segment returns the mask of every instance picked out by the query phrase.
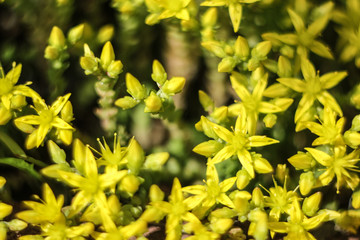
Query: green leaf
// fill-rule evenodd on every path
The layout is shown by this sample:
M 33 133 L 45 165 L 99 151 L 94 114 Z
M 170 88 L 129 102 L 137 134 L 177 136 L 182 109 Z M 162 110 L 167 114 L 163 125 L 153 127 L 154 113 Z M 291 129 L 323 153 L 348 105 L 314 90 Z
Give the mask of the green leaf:
M 17 158 L 0 158 L 0 164 L 3 164 L 8 165 L 14 167 L 18 169 L 26 172 L 35 178 L 39 180 L 43 179 L 42 178 L 40 174 L 33 168 L 33 164 L 30 164 L 25 161 L 25 160 Z
M 0 132 L 0 141 L 2 141 L 9 149 L 15 156 L 17 156 L 25 158 L 27 157 L 25 153 L 21 147 L 9 136 L 5 133 L 1 131 Z

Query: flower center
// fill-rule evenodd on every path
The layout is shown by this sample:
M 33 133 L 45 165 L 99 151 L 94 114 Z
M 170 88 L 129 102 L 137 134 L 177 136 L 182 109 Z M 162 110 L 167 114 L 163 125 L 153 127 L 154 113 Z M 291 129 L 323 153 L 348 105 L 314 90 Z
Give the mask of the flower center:
M 54 117 L 53 112 L 50 110 L 42 110 L 40 114 L 41 124 L 49 124 L 53 121 Z
M 313 94 L 311 95 L 316 95 L 323 90 L 319 79 L 319 76 L 314 77 L 316 78 L 310 79 L 308 79 L 310 80 L 306 82 L 306 90 L 307 92 Z

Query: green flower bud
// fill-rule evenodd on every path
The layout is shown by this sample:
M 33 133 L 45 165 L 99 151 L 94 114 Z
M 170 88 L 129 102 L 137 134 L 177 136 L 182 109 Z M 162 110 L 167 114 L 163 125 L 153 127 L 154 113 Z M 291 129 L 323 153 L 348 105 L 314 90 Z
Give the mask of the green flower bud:
M 234 68 L 236 65 L 236 64 L 235 60 L 231 57 L 226 57 L 224 58 L 223 58 L 221 62 L 218 65 L 218 72 L 231 72 Z
M 126 76 L 126 82 L 127 92 L 136 99 L 139 100 L 141 100 L 145 98 L 146 96 L 146 88 L 142 85 L 140 83 L 137 78 L 136 78 L 132 75 L 129 73 L 127 73 Z
M 89 46 L 87 46 L 89 45 L 85 43 L 84 46 L 84 56 L 89 57 L 93 57 L 94 58 L 95 57 L 93 52 L 91 50 Z
M 119 60 L 115 61 L 111 62 L 112 63 L 108 66 L 107 71 L 107 75 L 112 78 L 114 78 L 118 77 L 118 76 L 122 71 L 123 65 L 121 61 Z
M 106 25 L 102 27 L 101 27 L 97 35 L 97 39 L 99 43 L 103 43 L 109 41 L 113 37 L 114 33 L 114 26 L 112 25 Z
M 170 156 L 168 152 L 157 152 L 159 153 L 154 153 L 147 156 L 144 164 L 144 168 L 149 169 L 156 170 L 160 170 L 162 166 L 166 163 Z
M 87 75 L 91 74 L 96 71 L 98 70 L 98 63 L 94 57 L 90 57 L 86 56 L 80 58 L 80 63 L 81 67 L 85 70 L 85 74 Z
M 174 77 L 167 81 L 166 80 L 163 86 L 161 88 L 164 93 L 170 96 L 174 95 L 177 93 L 181 92 L 184 87 L 186 81 L 184 77 Z
M 65 38 L 65 37 L 61 29 L 56 26 L 54 26 L 50 34 L 49 41 L 49 45 L 50 45 L 57 48 L 62 49 L 66 47 Z
M 132 108 L 138 104 L 138 101 L 135 99 L 129 96 L 125 96 L 125 97 L 117 99 L 115 102 L 115 105 L 123 109 L 124 110 Z
M 163 85 L 164 83 L 167 79 L 167 74 L 164 69 L 160 62 L 158 60 L 154 60 L 153 62 L 152 69 L 153 73 L 151 75 L 152 79 L 160 85 Z
M 272 113 L 268 114 L 263 118 L 263 121 L 265 125 L 267 128 L 271 128 L 275 125 L 277 120 L 277 116 L 274 114 L 270 114 Z
M 128 193 L 131 197 L 137 190 L 138 192 L 139 187 L 141 183 L 138 177 L 132 174 L 128 174 L 123 178 L 122 179 L 119 185 L 119 190 Z
M 277 164 L 276 173 L 275 175 L 278 180 L 282 183 L 286 182 L 285 181 L 285 178 L 288 176 L 289 170 L 286 165 L 287 164 Z
M 155 92 L 151 92 L 149 96 L 144 100 L 145 106 L 144 112 L 159 112 L 162 108 L 162 102 L 161 98 L 157 95 L 156 94 Z
M 51 60 L 57 60 L 55 59 L 59 58 L 59 49 L 57 47 L 51 46 L 47 46 L 45 49 L 44 56 L 46 59 Z
M 136 175 L 139 171 L 140 169 L 143 165 L 145 158 L 144 152 L 142 148 L 138 142 L 133 138 L 132 138 L 127 149 L 127 153 L 125 157 L 127 161 L 127 165 L 130 172 Z
M 77 42 L 83 37 L 84 29 L 84 24 L 80 24 L 70 29 L 68 33 L 68 39 L 71 44 L 75 44 Z
M 66 159 L 66 154 L 63 149 L 60 148 L 56 143 L 51 140 L 50 139 L 47 143 L 48 151 L 50 154 L 51 158 L 54 163 L 60 164 L 64 163 L 67 164 Z
M 102 50 L 100 58 L 100 63 L 102 67 L 106 72 L 108 67 L 111 63 L 111 62 L 115 60 L 115 55 L 112 44 L 108 41 L 109 42 L 106 42 Z
M 237 178 L 236 183 L 237 188 L 240 190 L 244 189 L 249 183 L 251 179 L 250 175 L 248 173 L 245 169 L 242 169 L 238 171 L 236 175 Z
M 8 228 L 12 231 L 20 231 L 26 228 L 27 227 L 27 223 L 21 220 L 17 219 L 14 219 L 8 222 L 7 223 Z
M 255 58 L 251 58 L 249 61 L 247 66 L 249 71 L 254 71 L 260 67 L 260 62 L 259 60 Z
M 222 43 L 220 43 L 216 41 L 205 41 L 207 42 L 202 42 L 201 45 L 203 47 L 212 53 L 216 56 L 221 58 L 225 58 L 226 56 L 226 54 L 221 44 Z
M 149 192 L 149 197 L 151 202 L 161 201 L 163 200 L 165 195 L 164 193 L 157 185 L 153 184 L 154 185 L 151 185 Z
M 305 199 L 302 206 L 302 209 L 305 214 L 310 217 L 314 216 L 319 209 L 319 206 L 322 196 L 321 192 L 317 192 L 306 198 Z
M 199 91 L 199 100 L 201 104 L 205 111 L 212 111 L 214 108 L 214 102 L 204 91 L 200 90 Z
M 352 123 L 351 130 L 356 131 L 360 131 L 360 114 L 358 115 L 357 115 L 353 118 Z
M 248 43 L 246 39 L 240 36 L 239 35 L 236 41 L 234 46 L 235 56 L 239 57 L 242 61 L 244 61 L 248 58 L 250 50 L 249 47 Z
M 359 209 L 360 207 L 360 190 L 356 191 L 355 191 L 352 196 L 352 202 L 351 202 L 353 207 L 356 209 Z
M 303 196 L 307 195 L 312 189 L 316 182 L 316 180 L 314 176 L 313 172 L 309 171 L 307 172 L 305 172 L 300 175 L 299 186 L 300 184 L 300 191 Z

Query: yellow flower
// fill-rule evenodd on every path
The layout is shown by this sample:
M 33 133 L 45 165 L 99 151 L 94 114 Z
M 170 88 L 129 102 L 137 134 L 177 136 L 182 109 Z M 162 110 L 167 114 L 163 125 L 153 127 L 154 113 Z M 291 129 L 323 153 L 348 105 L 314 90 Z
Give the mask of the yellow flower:
M 318 18 L 313 22 L 306 28 L 303 19 L 294 11 L 288 8 L 288 12 L 291 21 L 295 29 L 296 33 L 291 33 L 280 35 L 276 33 L 266 33 L 261 36 L 266 40 L 271 40 L 280 41 L 286 44 L 290 45 L 297 46 L 297 54 L 301 57 L 307 58 L 309 50 L 318 55 L 329 59 L 333 59 L 332 53 L 326 45 L 315 39 L 320 35 L 322 30 L 326 27 L 330 16 L 328 13 Z
M 297 123 L 303 115 L 305 115 L 313 106 L 315 100 L 318 100 L 322 105 L 327 106 L 337 113 L 338 115 L 342 116 L 342 111 L 340 107 L 336 101 L 333 97 L 327 90 L 335 86 L 348 75 L 345 71 L 339 72 L 333 72 L 327 73 L 321 76 L 316 72 L 314 67 L 308 59 L 302 58 L 301 63 L 301 69 L 304 79 L 305 80 L 300 80 L 296 78 L 278 78 L 277 80 L 282 84 L 294 90 L 294 91 L 302 93 L 302 97 L 298 105 L 295 115 L 295 123 Z
M 295 191 L 287 191 L 286 184 L 286 178 L 284 183 L 284 187 L 282 187 L 278 186 L 274 178 L 273 180 L 275 187 L 272 187 L 268 190 L 264 188 L 263 189 L 269 193 L 269 196 L 264 196 L 265 207 L 270 207 L 271 209 L 269 215 L 271 221 L 279 221 L 280 217 L 282 213 L 289 213 L 291 209 L 293 201 L 298 198 L 298 197 Z
M 340 186 L 345 185 L 353 190 L 354 190 L 359 183 L 360 179 L 357 173 L 353 173 L 359 171 L 356 165 L 359 160 L 360 149 L 355 150 L 349 154 L 346 154 L 346 146 L 335 146 L 331 155 L 328 154 L 320 150 L 312 148 L 305 148 L 313 157 L 316 161 L 326 168 L 325 170 L 318 178 L 322 185 L 325 186 L 329 184 L 333 179 L 336 175 L 337 180 L 336 184 L 337 192 L 338 194 Z
M 314 140 L 312 144 L 314 146 L 322 145 L 326 144 L 335 145 L 344 145 L 344 141 L 342 135 L 343 128 L 345 123 L 345 118 L 343 117 L 336 121 L 336 113 L 329 107 L 325 106 L 323 112 L 323 116 L 322 120 L 319 118 L 320 123 L 310 122 L 303 122 L 304 126 L 310 130 L 313 133 L 320 136 Z
M 254 166 L 254 162 L 252 157 L 249 151 L 252 147 L 258 147 L 273 144 L 278 142 L 277 140 L 263 136 L 252 136 L 248 133 L 247 120 L 247 116 L 244 107 L 241 107 L 239 116 L 236 121 L 235 126 L 232 132 L 225 128 L 217 124 L 211 123 L 213 130 L 217 136 L 221 139 L 226 142 L 225 146 L 215 154 L 213 158 L 209 160 L 209 164 L 215 164 L 223 161 L 229 158 L 234 155 L 236 155 L 242 165 L 249 174 L 252 179 L 255 175 Z M 200 153 L 196 150 L 199 145 L 192 150 L 195 152 Z
M 195 185 L 184 187 L 182 191 L 195 195 L 186 199 L 185 201 L 188 202 L 191 208 L 195 208 L 194 212 L 198 217 L 202 218 L 207 211 L 217 203 L 220 203 L 231 208 L 235 208 L 233 203 L 226 193 L 234 184 L 236 180 L 236 177 L 232 177 L 227 179 L 220 183 L 217 171 L 213 164 L 209 164 L 207 167 L 206 178 L 205 185 Z
M 273 113 L 285 111 L 291 104 L 293 100 L 289 98 L 278 98 L 277 101 L 283 103 L 280 105 L 269 102 L 263 100 L 264 92 L 267 85 L 268 74 L 263 74 L 259 73 L 261 76 L 257 81 L 252 93 L 241 83 L 236 79 L 236 75 L 232 75 L 230 78 L 232 86 L 239 97 L 241 101 L 230 106 L 229 109 L 230 115 L 236 116 L 240 114 L 239 109 L 240 105 L 243 105 L 246 111 L 248 132 L 252 135 L 255 134 L 258 117 L 260 113 Z M 261 70 L 257 70 L 254 73 L 255 76 Z
M 48 184 L 43 184 L 43 200 L 38 197 L 36 198 L 41 201 L 41 203 L 33 201 L 24 201 L 25 206 L 31 208 L 31 210 L 27 210 L 17 213 L 17 217 L 27 222 L 32 224 L 53 223 L 65 223 L 65 217 L 61 210 L 63 206 L 64 200 L 64 196 L 60 195 L 56 198 L 53 192 Z
M 28 136 L 25 144 L 27 149 L 30 149 L 35 147 L 39 147 L 45 138 L 48 132 L 53 128 L 60 130 L 73 130 L 73 127 L 68 123 L 58 116 L 60 112 L 68 101 L 70 94 L 60 97 L 50 106 L 46 105 L 46 103 L 42 100 L 34 101 L 34 108 L 38 115 L 29 115 L 21 117 L 15 119 L 15 123 L 19 129 L 24 131 L 24 126 L 38 125 L 38 128 L 36 129 Z
M 289 212 L 290 217 L 288 222 L 268 222 L 269 229 L 275 232 L 282 233 L 287 233 L 287 236 L 283 239 L 290 240 L 294 239 L 307 240 L 312 240 L 316 238 L 310 233 L 308 231 L 317 227 L 324 222 L 327 215 L 325 212 L 310 218 L 307 218 L 302 211 L 300 207 L 299 200 L 294 199 L 291 205 L 292 205 Z
M 184 198 L 179 180 L 176 177 L 173 182 L 171 193 L 169 197 L 169 202 L 161 201 L 157 201 L 149 203 L 167 215 L 166 226 L 166 240 L 174 240 L 181 239 L 182 222 L 183 220 L 188 221 L 196 216 L 189 212 L 190 208 L 187 202 L 184 201 Z
M 67 184 L 76 189 L 77 193 L 73 199 L 71 204 L 73 212 L 74 213 L 81 211 L 84 207 L 90 203 L 94 203 L 99 206 L 100 206 L 103 211 L 107 211 L 107 203 L 105 193 L 104 191 L 117 183 L 127 174 L 127 170 L 119 171 L 114 171 L 109 173 L 99 174 L 97 165 L 94 156 L 88 146 L 85 150 L 81 149 L 77 150 L 75 148 L 74 152 L 78 151 L 78 155 L 75 155 L 76 158 L 84 158 L 80 160 L 78 159 L 76 167 L 82 175 L 75 173 L 58 170 L 59 176 L 63 182 Z M 81 148 L 81 145 L 75 145 L 75 147 Z
M 191 1 L 192 0 L 158 0 L 156 1 L 163 9 L 159 16 L 158 15 L 158 19 L 164 19 L 174 17 L 184 20 L 189 20 L 190 18 L 190 14 L 188 9 L 187 8 Z

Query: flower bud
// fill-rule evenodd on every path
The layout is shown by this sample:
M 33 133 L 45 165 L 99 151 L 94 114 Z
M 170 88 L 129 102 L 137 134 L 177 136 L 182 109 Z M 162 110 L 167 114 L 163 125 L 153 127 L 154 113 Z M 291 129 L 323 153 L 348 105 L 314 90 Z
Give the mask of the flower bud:
M 61 29 L 56 26 L 55 25 L 52 29 L 51 34 L 50 32 L 49 43 L 50 45 L 57 48 L 62 49 L 66 46 L 65 43 L 65 37 Z
M 310 217 L 314 216 L 319 209 L 319 206 L 322 196 L 321 192 L 317 192 L 306 198 L 305 199 L 303 203 L 302 208 L 303 212 L 309 217 Z
M 270 51 L 272 46 L 271 42 L 269 41 L 264 41 L 259 43 L 258 43 L 252 51 L 252 56 L 258 58 L 262 59 L 266 57 Z
M 239 35 L 236 41 L 234 46 L 235 56 L 239 57 L 242 61 L 244 61 L 248 58 L 250 50 L 249 47 L 248 43 L 246 39 L 240 36 Z
M 167 81 L 165 81 L 165 82 L 161 89 L 162 89 L 163 92 L 168 95 L 171 96 L 177 93 L 181 92 L 184 87 L 186 81 L 184 77 L 174 77 Z
M 101 27 L 97 35 L 97 39 L 99 43 L 103 43 L 108 41 L 113 37 L 114 33 L 114 26 L 112 25 L 106 25 L 102 27 Z
M 69 129 L 65 129 L 63 130 L 59 130 L 58 133 L 58 137 L 62 142 L 63 143 L 66 145 L 70 145 L 72 141 L 73 134 L 73 130 Z
M 253 159 L 254 159 L 254 168 L 257 173 L 264 174 L 268 173 L 273 172 L 273 169 L 270 163 L 264 158 L 255 156 Z
M 286 166 L 286 164 L 277 164 L 276 173 L 275 175 L 278 180 L 282 183 L 286 182 L 285 181 L 286 176 L 287 177 L 289 173 L 289 169 Z
M 283 77 L 283 78 L 287 77 L 291 77 L 292 75 L 292 65 L 288 58 L 284 57 L 285 56 L 280 56 L 278 60 L 278 69 L 277 73 L 279 77 Z
M 93 52 L 91 50 L 89 46 L 87 46 L 89 45 L 85 43 L 84 46 L 84 56 L 89 57 L 93 57 L 94 58 L 95 57 Z
M 144 165 L 144 168 L 149 169 L 156 170 L 160 170 L 162 166 L 166 163 L 170 156 L 168 152 L 158 152 L 149 155 L 146 157 Z
M 119 185 L 119 190 L 128 193 L 131 197 L 137 191 L 141 183 L 140 182 L 139 178 L 132 174 L 128 174 L 123 178 L 122 179 Z
M 254 189 L 252 193 L 252 198 L 251 203 L 256 207 L 262 208 L 264 204 L 264 198 L 263 194 L 260 189 L 261 188 L 258 187 L 254 188 Z
M 216 56 L 222 58 L 226 57 L 226 54 L 222 46 L 219 42 L 213 41 L 206 41 L 201 43 L 202 47 L 203 47 L 212 53 Z
M 161 98 L 157 95 L 156 94 L 155 92 L 151 92 L 149 96 L 144 100 L 145 106 L 144 112 L 159 112 L 162 108 L 162 102 Z
M 119 60 L 115 61 L 111 62 L 112 63 L 108 66 L 107 71 L 107 75 L 112 78 L 115 78 L 122 72 L 123 66 L 122 62 Z
M 236 184 L 238 189 L 241 190 L 245 188 L 249 183 L 251 179 L 250 175 L 248 173 L 245 169 L 241 169 L 243 170 L 239 170 L 236 175 L 237 179 Z
M 299 151 L 297 154 L 289 158 L 288 160 L 295 168 L 300 169 L 310 169 L 315 163 L 313 159 L 309 154 L 302 152 Z
M 53 46 L 47 46 L 45 49 L 44 56 L 46 59 L 51 60 L 56 60 L 59 56 L 60 55 L 59 52 L 58 48 L 57 48 Z
M 207 157 L 211 157 L 223 148 L 223 144 L 220 143 L 220 142 L 213 140 L 209 140 L 209 141 L 201 143 L 194 147 L 193 150 L 194 152 L 204 156 Z
M 234 199 L 233 202 L 240 221 L 245 220 L 246 220 L 246 216 L 248 213 L 250 209 L 250 207 L 249 200 L 236 194 Z
M 106 42 L 102 50 L 100 58 L 100 62 L 102 67 L 106 72 L 108 67 L 111 63 L 111 62 L 115 60 L 115 55 L 112 44 L 108 41 L 109 42 Z
M 162 65 L 158 60 L 154 60 L 153 62 L 152 69 L 153 73 L 151 75 L 152 79 L 156 82 L 161 85 L 165 84 L 164 83 L 167 79 L 167 74 L 164 69 Z
M 83 37 L 84 29 L 84 24 L 80 24 L 70 29 L 68 33 L 68 39 L 71 44 L 75 44 L 77 42 Z
M 215 25 L 217 21 L 218 14 L 217 13 L 217 9 L 214 7 L 207 9 L 206 12 L 202 15 L 201 20 L 201 22 L 204 27 L 211 27 Z
M 351 202 L 353 207 L 356 209 L 359 209 L 360 207 L 360 190 L 358 190 L 354 192 L 352 196 L 352 202 Z
M 144 152 L 142 148 L 138 142 L 133 138 L 132 138 L 127 149 L 127 153 L 125 157 L 127 160 L 127 166 L 131 173 L 135 174 L 136 175 L 138 173 L 144 162 L 145 158 Z
M 221 62 L 218 65 L 218 72 L 231 72 L 234 68 L 236 65 L 236 64 L 235 60 L 231 57 L 226 57 L 224 58 L 223 58 Z
M 357 115 L 353 118 L 352 123 L 351 130 L 354 131 L 360 131 L 360 114 L 358 115 Z
M 63 149 L 60 148 L 56 143 L 51 140 L 50 139 L 47 143 L 48 151 L 50 155 L 53 162 L 59 164 L 63 163 L 67 163 L 66 160 L 66 155 Z
M 138 100 L 141 100 L 145 98 L 146 94 L 146 88 L 142 85 L 140 83 L 137 78 L 136 78 L 132 75 L 129 73 L 127 73 L 126 76 L 126 82 L 127 92 L 133 97 Z
M 151 202 L 161 201 L 163 200 L 165 195 L 164 193 L 157 185 L 153 184 L 154 185 L 151 185 L 149 192 L 149 197 Z
M 85 56 L 80 58 L 80 63 L 81 67 L 85 70 L 85 74 L 87 75 L 91 74 L 96 71 L 98 70 L 98 63 L 94 57 L 89 57 Z
M 299 186 L 300 184 L 300 191 L 303 196 L 307 195 L 311 190 L 315 184 L 316 182 L 316 180 L 314 176 L 313 172 L 309 171 L 307 172 L 305 172 L 300 175 Z
M 263 121 L 265 125 L 267 128 L 271 128 L 275 125 L 277 120 L 277 116 L 275 114 L 269 113 L 271 114 L 267 114 L 263 119 Z
M 294 50 L 291 46 L 285 45 L 280 48 L 280 53 L 284 56 L 288 57 L 288 58 L 292 59 L 294 56 L 295 51 Z
M 226 106 L 222 106 L 218 108 L 215 108 L 213 113 L 211 115 L 212 118 L 219 122 L 221 122 L 227 119 L 228 115 L 228 107 Z
M 138 101 L 135 99 L 129 96 L 125 96 L 125 97 L 117 99 L 115 102 L 115 105 L 123 109 L 124 110 L 132 108 L 138 104 Z
M 199 100 L 201 104 L 205 111 L 212 111 L 214 108 L 214 102 L 204 91 L 200 90 L 199 91 Z
M 353 131 L 349 130 L 344 133 L 344 140 L 346 144 L 352 148 L 357 148 L 360 144 L 360 133 Z
M 10 214 L 11 214 L 13 207 L 10 205 L 0 202 L 0 220 L 1 220 Z
M 7 225 L 11 231 L 20 231 L 26 228 L 27 227 L 27 223 L 21 220 L 17 219 L 14 219 L 12 220 L 8 222 L 7 221 Z

